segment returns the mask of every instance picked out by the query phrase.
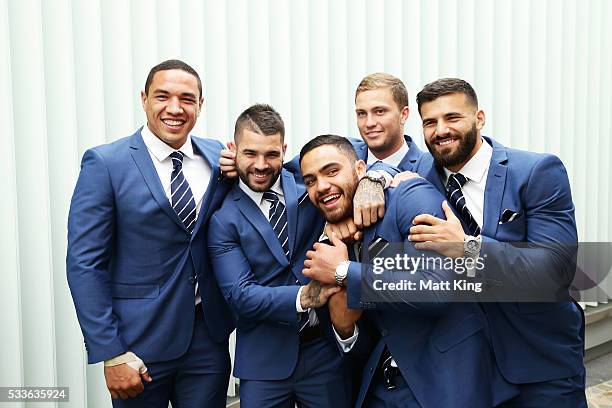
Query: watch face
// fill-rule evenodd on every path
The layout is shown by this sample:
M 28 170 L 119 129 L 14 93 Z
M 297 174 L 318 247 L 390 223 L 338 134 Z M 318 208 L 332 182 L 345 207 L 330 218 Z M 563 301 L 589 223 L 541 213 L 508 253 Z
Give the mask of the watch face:
M 466 243 L 467 245 L 467 250 L 470 251 L 474 251 L 478 249 L 478 241 L 477 241 L 473 239 L 471 240 L 470 240 Z

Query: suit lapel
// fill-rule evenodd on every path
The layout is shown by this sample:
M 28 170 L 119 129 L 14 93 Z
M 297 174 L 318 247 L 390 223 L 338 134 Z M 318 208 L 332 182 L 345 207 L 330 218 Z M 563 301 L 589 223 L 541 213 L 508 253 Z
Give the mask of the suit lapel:
M 415 171 L 418 164 L 418 160 L 421 156 L 421 150 L 415 144 L 410 136 L 405 135 L 404 137 L 409 149 L 405 156 L 404 156 L 397 167 L 402 171 Z
M 283 168 L 281 172 L 281 180 L 285 201 L 285 205 L 287 213 L 289 247 L 289 259 L 292 257 L 296 239 L 298 218 L 298 196 L 297 187 L 294 178 L 288 171 Z
M 210 203 L 213 198 L 221 177 L 220 170 L 218 166 L 218 154 L 215 150 L 208 146 L 200 139 L 193 137 L 191 138 L 194 149 L 196 150 L 202 155 L 209 165 L 211 169 L 211 174 L 207 188 L 202 199 L 202 202 L 197 220 L 192 235 L 194 237 L 204 221 L 209 218 L 211 207 Z
M 160 207 L 181 229 L 187 231 L 184 225 L 172 207 L 164 191 L 160 180 L 147 148 L 143 140 L 139 129 L 130 139 L 131 155 L 144 179 L 147 186 Z
M 502 199 L 506 181 L 507 171 L 507 156 L 505 147 L 489 138 L 483 137 L 493 146 L 493 152 L 487 177 L 484 196 L 484 200 L 483 213 L 484 211 L 482 234 L 490 237 L 494 237 L 497 231 L 499 216 L 501 212 Z
M 441 192 L 444 197 L 446 197 L 446 190 L 443 184 L 439 173 L 432 156 L 428 154 L 429 155 L 424 156 L 421 162 L 422 164 L 420 169 L 419 174 L 431 183 Z
M 260 209 L 240 188 L 237 183 L 232 190 L 233 197 L 240 211 L 249 223 L 257 230 L 276 259 L 284 267 L 290 265 L 279 240 L 275 232 L 269 222 Z
M 362 143 L 357 147 L 355 148 L 357 155 L 359 159 L 365 161 L 367 164 L 367 156 L 368 154 L 367 145 L 366 143 Z

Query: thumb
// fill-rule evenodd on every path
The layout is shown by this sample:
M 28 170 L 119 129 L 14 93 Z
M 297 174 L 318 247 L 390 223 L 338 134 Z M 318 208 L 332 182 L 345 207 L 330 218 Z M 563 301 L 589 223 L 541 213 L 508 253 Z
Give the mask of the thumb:
M 141 373 L 142 378 L 147 382 L 151 382 L 152 380 L 152 379 L 149 374 L 148 371 L 147 372 Z
M 458 219 L 454 213 L 450 206 L 446 200 L 444 200 L 442 204 L 442 207 L 445 214 L 446 220 L 458 220 Z
M 341 239 L 337 236 L 335 232 L 332 232 L 330 239 L 333 246 L 337 247 L 342 245 L 344 244 Z

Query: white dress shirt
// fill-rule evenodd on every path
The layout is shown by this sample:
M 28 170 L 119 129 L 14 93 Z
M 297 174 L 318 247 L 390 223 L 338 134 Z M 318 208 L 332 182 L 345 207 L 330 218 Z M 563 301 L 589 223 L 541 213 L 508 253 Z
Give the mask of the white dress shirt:
M 368 167 L 377 162 L 380 161 L 386 164 L 397 168 L 409 150 L 409 146 L 404 138 L 403 144 L 401 148 L 391 155 L 384 159 L 378 159 L 372 151 L 368 148 L 368 153 L 366 165 Z
M 179 149 L 184 155 L 182 167 L 184 176 L 190 187 L 196 204 L 196 220 L 202 205 L 203 196 L 207 189 L 209 184 L 212 172 L 211 167 L 204 157 L 194 151 L 192 143 L 191 136 L 188 135 L 187 139 L 184 145 Z M 153 134 L 146 124 L 141 130 L 141 134 L 156 170 L 164 191 L 171 205 L 171 176 L 173 169 L 172 159 L 168 156 L 176 150 L 165 143 Z M 201 302 L 201 300 L 197 282 L 195 289 L 196 297 L 195 305 Z
M 475 154 L 458 172 L 465 176 L 468 179 L 461 189 L 468 209 L 477 223 L 482 229 L 484 217 L 484 196 L 489 167 L 492 156 L 493 150 L 486 140 L 482 139 L 482 143 L 480 148 Z M 444 167 L 444 184 L 445 186 L 449 176 L 453 173 Z

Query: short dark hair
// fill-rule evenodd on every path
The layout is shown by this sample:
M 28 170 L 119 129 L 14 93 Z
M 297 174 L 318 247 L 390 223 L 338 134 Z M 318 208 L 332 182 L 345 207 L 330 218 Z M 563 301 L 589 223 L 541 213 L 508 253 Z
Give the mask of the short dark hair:
M 469 83 L 459 78 L 442 78 L 425 85 L 422 90 L 418 93 L 416 98 L 418 107 L 420 114 L 422 104 L 433 101 L 441 96 L 458 93 L 463 94 L 467 97 L 469 103 L 478 109 L 478 100 L 475 91 Z
M 264 136 L 270 136 L 280 133 L 282 143 L 284 139 L 285 132 L 284 123 L 279 113 L 271 106 L 267 104 L 254 104 L 241 113 L 237 119 L 235 124 L 234 137 L 235 142 L 238 143 L 238 138 L 245 128 L 246 129 Z
M 201 80 L 197 72 L 191 66 L 184 62 L 180 60 L 176 59 L 171 59 L 162 62 L 155 66 L 150 70 L 145 83 L 145 94 L 148 95 L 149 89 L 152 82 L 155 74 L 160 71 L 171 70 L 178 69 L 186 72 L 192 75 L 196 78 L 201 99 L 202 95 L 202 85 Z
M 346 138 L 341 136 L 330 134 L 323 135 L 319 135 L 312 139 L 303 146 L 300 152 L 300 165 L 304 156 L 309 152 L 320 146 L 329 145 L 333 145 L 343 154 L 353 161 L 357 161 L 358 157 L 354 148 L 350 141 Z

